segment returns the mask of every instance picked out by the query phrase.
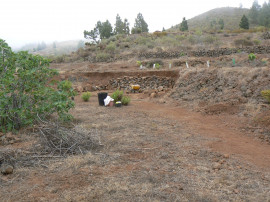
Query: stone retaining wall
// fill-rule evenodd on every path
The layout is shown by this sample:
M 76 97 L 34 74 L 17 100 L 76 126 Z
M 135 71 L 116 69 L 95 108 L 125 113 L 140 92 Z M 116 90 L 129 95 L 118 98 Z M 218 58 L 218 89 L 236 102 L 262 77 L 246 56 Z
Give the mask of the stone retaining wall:
M 113 79 L 112 78 L 109 82 L 112 87 L 113 88 L 126 89 L 126 90 L 130 89 L 130 85 L 133 84 L 133 85 L 137 84 L 140 85 L 141 89 L 140 87 L 141 90 L 150 89 L 164 89 L 173 88 L 175 81 L 173 78 L 165 77 L 154 76 L 156 75 L 152 76 L 140 77 L 131 77 L 125 76 L 121 78 Z
M 251 46 L 253 47 L 235 48 L 224 48 L 211 50 L 207 50 L 193 51 L 191 53 L 192 56 L 199 57 L 218 57 L 224 55 L 229 55 L 234 54 L 240 52 L 252 53 L 257 54 L 265 54 L 270 53 L 270 46 Z
M 252 53 L 257 54 L 265 54 L 270 53 L 270 46 L 249 46 L 251 47 L 235 48 L 224 48 L 209 50 L 204 50 L 192 51 L 187 53 L 181 52 L 153 52 L 139 53 L 138 57 L 147 59 L 152 58 L 159 58 L 163 59 L 168 58 L 178 58 L 186 55 L 190 56 L 199 57 L 218 57 L 224 55 L 229 55 L 234 54 L 240 52 Z
M 270 52 L 270 46 L 249 46 L 251 47 L 233 48 L 224 48 L 208 50 L 202 50 L 186 52 L 180 51 L 182 50 L 170 52 L 165 51 L 159 52 L 145 52 L 137 54 L 131 54 L 122 56 L 114 57 L 110 57 L 98 60 L 95 59 L 97 58 L 88 58 L 89 61 L 94 63 L 97 62 L 114 62 L 120 60 L 127 60 L 132 58 L 137 57 L 141 60 L 144 59 L 157 58 L 164 59 L 168 59 L 179 58 L 184 56 L 203 57 L 217 57 L 225 55 L 230 55 L 235 54 L 241 52 L 251 53 L 258 54 L 269 54 Z

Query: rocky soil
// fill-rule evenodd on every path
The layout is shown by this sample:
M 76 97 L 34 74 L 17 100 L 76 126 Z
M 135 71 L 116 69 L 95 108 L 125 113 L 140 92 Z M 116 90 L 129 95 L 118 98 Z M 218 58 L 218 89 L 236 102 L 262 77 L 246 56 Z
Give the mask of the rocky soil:
M 82 102 L 78 95 L 75 99 L 77 104 L 72 113 L 76 118 L 77 125 L 91 131 L 95 131 L 98 136 L 103 147 L 99 150 L 83 155 L 72 156 L 64 159 L 51 159 L 45 162 L 43 166 L 35 167 L 15 167 L 14 173 L 10 175 L 0 175 L 0 192 L 2 201 L 268 201 L 270 197 L 270 155 L 269 145 L 258 142 L 241 132 L 241 127 L 245 124 L 245 120 L 231 115 L 203 115 L 176 106 L 167 99 L 167 104 L 154 104 L 155 99 L 150 101 L 142 101 L 137 93 L 132 95 L 132 102 L 130 106 L 119 108 L 113 108 L 99 107 L 95 93 L 89 102 Z M 23 141 L 8 146 L 11 150 L 19 148 L 23 150 L 31 147 L 31 140 L 27 147 L 20 147 Z M 2 152 L 6 146 L 0 146 Z

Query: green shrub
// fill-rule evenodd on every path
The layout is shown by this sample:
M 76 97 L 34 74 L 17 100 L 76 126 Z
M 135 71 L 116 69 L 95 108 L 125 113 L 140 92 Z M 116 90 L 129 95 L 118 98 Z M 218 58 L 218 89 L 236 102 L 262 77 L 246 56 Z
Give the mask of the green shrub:
M 261 94 L 270 104 L 270 90 L 263 90 L 262 92 L 261 90 Z
M 252 42 L 256 45 L 260 45 L 261 43 L 261 41 L 257 39 L 256 39 Z
M 116 47 L 115 43 L 111 42 L 110 41 L 109 45 L 106 46 L 105 51 L 112 54 L 115 53 Z
M 53 77 L 58 74 L 57 71 L 49 68 L 49 60 L 46 59 L 38 55 L 32 55 L 27 52 L 23 51 L 16 53 L 15 54 L 4 40 L 0 39 L 0 120 L 0 131 L 4 132 L 13 130 L 17 130 L 24 126 L 33 124 L 41 118 L 45 118 L 52 114 L 57 113 L 58 117 L 64 120 L 68 120 L 73 117 L 67 112 L 76 105 L 74 103 L 70 98 L 75 95 L 74 89 L 73 91 L 70 81 L 52 82 Z
M 249 60 L 252 61 L 256 59 L 256 58 L 255 54 L 251 53 L 248 55 Z
M 91 97 L 91 93 L 89 92 L 84 92 L 81 97 L 83 100 L 84 101 L 86 102 L 89 101 L 90 97 Z
M 160 65 L 159 63 L 155 63 L 155 68 L 159 70 L 161 66 Z
M 114 100 L 114 102 L 121 101 L 123 97 L 123 91 L 117 90 L 114 92 L 113 93 L 111 96 Z
M 151 68 L 152 68 L 155 63 L 155 67 L 157 67 L 157 63 L 159 67 L 161 67 L 159 66 L 164 64 L 162 60 L 157 59 L 157 60 L 148 61 L 146 65 L 146 67 Z
M 131 99 L 129 99 L 131 98 L 127 96 L 123 96 L 121 100 L 122 105 L 128 105 L 129 104 Z
M 216 40 L 217 42 L 217 38 L 213 36 L 209 35 L 210 36 L 206 36 L 204 39 L 204 42 L 208 44 L 213 44 Z
M 110 58 L 110 56 L 106 53 L 101 52 L 96 55 L 96 60 L 99 62 L 105 62 L 109 60 Z
M 140 66 L 142 65 L 142 62 L 141 61 L 137 61 L 137 65 Z

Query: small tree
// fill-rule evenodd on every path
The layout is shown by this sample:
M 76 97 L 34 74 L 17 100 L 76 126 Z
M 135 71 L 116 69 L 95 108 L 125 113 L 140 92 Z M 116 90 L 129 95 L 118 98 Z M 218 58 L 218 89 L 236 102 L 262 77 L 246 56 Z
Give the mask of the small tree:
M 259 21 L 258 22 L 259 12 L 261 8 L 261 6 L 259 5 L 257 0 L 254 0 L 254 1 L 251 8 L 250 9 L 248 15 L 250 17 L 251 23 L 257 24 Z
M 92 40 L 92 43 L 96 43 L 95 44 L 99 43 L 99 39 L 109 38 L 109 37 L 113 35 L 113 29 L 109 21 L 107 20 L 104 22 L 98 21 L 94 29 L 90 31 L 84 31 L 84 38 Z
M 68 113 L 70 108 L 74 107 L 74 103 L 70 98 L 75 95 L 70 82 L 66 81 L 52 83 L 51 80 L 53 76 L 57 75 L 57 71 L 49 68 L 49 61 L 38 55 L 32 55 L 25 51 L 14 53 L 4 40 L 0 39 L 0 131 L 4 132 L 16 129 L 17 130 L 26 125 L 32 124 L 40 118 L 44 118 L 56 112 L 61 119 L 69 119 L 72 117 Z
M 219 19 L 219 22 L 218 22 L 220 26 L 220 29 L 223 30 L 224 28 L 224 20 L 223 19 Z
M 111 37 L 113 34 L 113 29 L 111 24 L 107 19 L 106 21 L 101 23 L 102 22 L 98 21 L 97 25 L 98 31 L 99 29 L 100 38 L 102 39 Z
M 114 31 L 115 34 L 123 34 L 125 32 L 124 29 L 124 22 L 122 21 L 120 15 L 119 17 L 119 13 L 118 15 L 117 13 L 116 20 Z
M 130 32 L 129 23 L 127 19 L 125 17 L 124 22 L 124 33 L 128 35 L 130 34 Z
M 243 29 L 249 29 L 249 23 L 248 19 L 244 14 L 243 17 L 242 17 L 240 22 L 239 27 Z
M 140 12 L 137 16 L 137 18 L 135 20 L 134 28 L 131 30 L 134 30 L 135 33 L 142 32 L 147 32 L 149 31 L 148 26 L 148 25 L 144 19 L 141 13 Z
M 181 24 L 180 25 L 180 30 L 183 31 L 187 31 L 188 30 L 188 26 L 187 21 L 185 18 L 186 17 L 184 17 Z
M 98 35 L 99 37 L 98 29 L 95 27 L 93 30 L 89 31 L 84 30 L 84 38 L 92 40 L 92 44 L 93 43 L 97 44 L 98 42 Z

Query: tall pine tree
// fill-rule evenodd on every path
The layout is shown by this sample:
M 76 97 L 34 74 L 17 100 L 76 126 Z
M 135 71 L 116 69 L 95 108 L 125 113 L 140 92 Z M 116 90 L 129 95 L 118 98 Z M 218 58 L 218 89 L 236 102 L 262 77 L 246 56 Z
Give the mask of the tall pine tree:
M 240 22 L 239 27 L 243 29 L 249 29 L 249 23 L 248 19 L 244 14 L 243 17 L 242 17 Z
M 184 17 L 181 24 L 180 25 L 180 30 L 183 31 L 187 31 L 188 30 L 188 26 L 187 21 L 185 18 L 186 17 Z
M 124 32 L 124 24 L 120 16 L 119 17 L 119 13 L 118 15 L 117 13 L 116 20 L 114 31 L 115 34 L 123 34 Z
M 259 18 L 258 20 L 259 16 L 259 12 L 261 8 L 261 6 L 259 5 L 257 0 L 255 0 L 252 5 L 252 7 L 251 7 L 248 15 L 250 19 L 251 23 L 256 24 L 258 24 L 259 20 L 258 22 Z
M 141 13 L 140 12 L 137 16 L 137 18 L 135 20 L 134 28 L 132 28 L 132 33 L 138 33 L 147 32 L 149 31 L 148 26 L 148 25 L 144 19 Z

